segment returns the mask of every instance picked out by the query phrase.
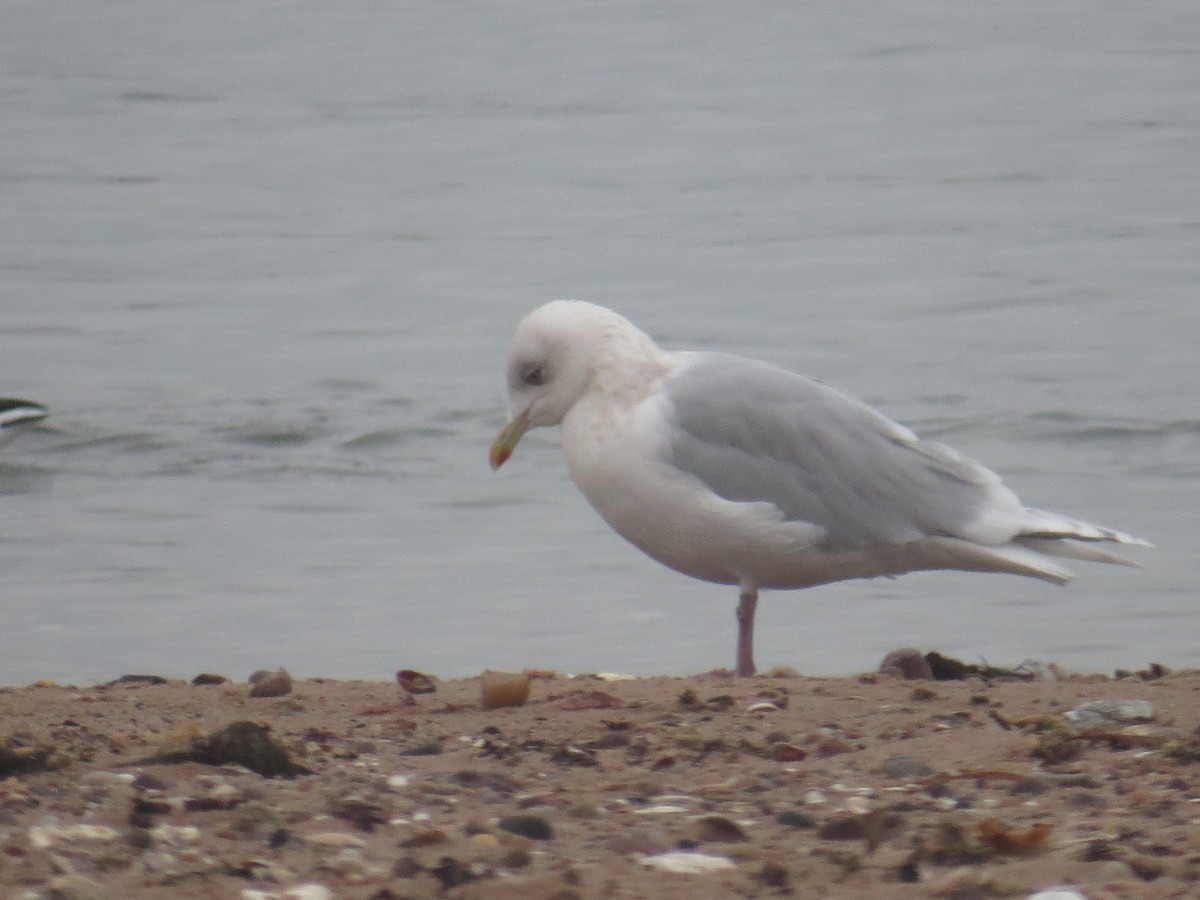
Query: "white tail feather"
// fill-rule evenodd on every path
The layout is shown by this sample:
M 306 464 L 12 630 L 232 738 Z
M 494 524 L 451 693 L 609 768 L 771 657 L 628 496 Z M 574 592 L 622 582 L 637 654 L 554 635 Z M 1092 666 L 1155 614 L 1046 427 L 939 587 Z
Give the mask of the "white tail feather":
M 1016 543 L 1031 550 L 1046 555 L 1141 568 L 1138 564 L 1101 548 L 1093 542 L 1069 538 L 1045 537 L 1017 537 Z M 1136 543 L 1145 545 L 1145 541 L 1136 541 Z M 1123 540 L 1119 543 L 1132 543 Z

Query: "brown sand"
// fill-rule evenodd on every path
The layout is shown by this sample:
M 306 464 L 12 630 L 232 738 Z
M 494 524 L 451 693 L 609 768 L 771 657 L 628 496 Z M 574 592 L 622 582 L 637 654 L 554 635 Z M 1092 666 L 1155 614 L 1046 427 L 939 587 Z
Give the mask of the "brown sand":
M 0 781 L 0 895 L 17 898 L 436 898 L 811 898 L 1024 897 L 1054 885 L 1075 885 L 1080 897 L 1195 897 L 1200 879 L 1200 673 L 1155 678 L 1081 678 L 1031 683 L 906 681 L 886 676 L 834 679 L 771 677 L 735 680 L 714 675 L 617 681 L 538 677 L 524 706 L 483 710 L 479 678 L 443 683 L 434 692 L 411 697 L 394 684 L 303 680 L 286 697 L 250 698 L 248 685 L 128 684 L 81 688 L 48 685 L 0 690 L 0 770 L 11 773 Z M 238 720 L 262 724 L 308 774 L 266 778 L 235 765 L 137 761 L 179 749 Z M 1078 729 L 1062 715 L 1085 700 L 1150 700 L 1153 721 Z M 659 868 L 672 863 L 715 868 L 691 874 Z

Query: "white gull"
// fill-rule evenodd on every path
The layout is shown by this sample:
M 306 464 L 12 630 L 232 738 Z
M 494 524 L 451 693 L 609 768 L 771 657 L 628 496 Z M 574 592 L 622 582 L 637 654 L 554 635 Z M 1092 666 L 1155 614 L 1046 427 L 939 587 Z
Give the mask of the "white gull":
M 511 415 L 490 448 L 493 470 L 505 463 L 528 428 L 562 424 L 564 454 L 571 476 L 588 501 L 619 534 L 659 562 L 696 579 L 739 586 L 736 675 L 753 675 L 753 625 L 759 589 L 796 589 L 845 579 L 890 576 L 918 570 L 960 570 L 1017 574 L 1065 584 L 1073 575 L 1049 556 L 1130 565 L 1100 544 L 1147 545 L 1128 534 L 1023 505 L 994 473 L 943 444 L 920 440 L 913 432 L 837 389 L 768 364 L 722 353 L 665 351 L 620 314 L 588 302 L 559 300 L 541 306 L 518 323 L 506 371 Z

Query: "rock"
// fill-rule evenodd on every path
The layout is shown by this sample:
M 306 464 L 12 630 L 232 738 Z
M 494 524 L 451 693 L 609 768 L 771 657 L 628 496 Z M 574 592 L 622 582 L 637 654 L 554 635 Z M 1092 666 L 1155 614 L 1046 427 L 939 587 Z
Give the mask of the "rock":
M 803 812 L 792 810 L 781 812 L 777 818 L 778 823 L 785 826 L 800 829 L 810 829 L 817 827 L 817 820 L 812 816 Z
M 362 848 L 367 844 L 363 839 L 355 835 L 343 832 L 321 832 L 305 836 L 305 841 L 309 844 L 322 847 L 342 849 L 347 848 Z
M 168 683 L 168 679 L 164 677 L 150 674 L 127 674 L 119 677 L 108 683 L 110 685 L 163 685 Z
M 116 841 L 120 834 L 117 830 L 108 826 L 81 823 L 72 825 L 60 826 L 51 824 L 34 826 L 29 829 L 28 834 L 30 846 L 35 849 L 47 849 L 61 842 L 74 843 L 99 843 Z
M 890 778 L 903 779 L 909 779 L 927 777 L 936 774 L 936 770 L 919 758 L 911 755 L 896 755 L 885 759 L 881 766 L 882 772 Z
M 908 680 L 933 680 L 933 672 L 929 663 L 921 652 L 914 648 L 903 648 L 889 652 L 880 663 L 879 672 Z
M 287 889 L 281 895 L 284 900 L 332 900 L 334 894 L 332 890 L 324 885 L 317 883 L 308 883 Z
M 429 870 L 439 881 L 444 891 L 464 884 L 473 879 L 472 873 L 456 859 L 450 856 L 444 856 L 439 859 L 438 864 Z
M 696 820 L 695 825 L 696 840 L 703 842 L 742 842 L 750 840 L 745 830 L 740 824 L 733 820 L 721 815 L 710 814 L 702 816 Z
M 285 749 L 273 740 L 265 727 L 252 722 L 240 721 L 235 722 L 208 737 L 193 742 L 197 761 L 211 765 L 237 764 L 268 778 L 277 776 L 292 777 L 301 770 L 291 762 Z
M 57 759 L 49 748 L 22 748 L 14 751 L 0 745 L 0 779 L 6 779 L 10 776 L 59 768 L 67 764 L 67 759 Z
M 293 763 L 285 749 L 274 741 L 265 727 L 249 721 L 238 721 L 208 736 L 195 739 L 186 749 L 165 751 L 136 761 L 135 765 L 158 764 L 177 764 L 197 762 L 207 765 L 240 765 L 267 778 L 281 776 L 290 778 L 308 771 Z
M 1148 701 L 1142 700 L 1097 700 L 1084 703 L 1065 713 L 1066 718 L 1080 728 L 1086 728 L 1117 724 L 1122 725 L 1152 721 L 1154 717 L 1153 705 Z
M 1042 890 L 1028 896 L 1027 900 L 1088 900 L 1088 896 L 1078 889 L 1073 887 L 1061 886 L 1057 886 Z
M 679 851 L 645 857 L 642 861 L 646 866 L 669 872 L 680 874 L 704 874 L 734 868 L 735 863 L 729 858 L 685 851 Z
M 868 813 L 835 818 L 822 825 L 818 831 L 818 837 L 825 840 L 865 840 L 869 849 L 873 850 L 888 840 L 900 830 L 903 820 L 899 814 L 883 810 L 876 810 Z
M 480 682 L 482 707 L 487 710 L 524 705 L 528 698 L 531 688 L 531 679 L 523 673 L 509 673 L 490 671 L 484 671 Z
M 286 669 L 281 668 L 272 673 L 256 672 L 249 678 L 252 685 L 250 696 L 256 698 L 264 698 L 284 696 L 290 694 L 293 689 L 293 681 Z
M 210 673 L 201 673 L 194 677 L 190 683 L 194 686 L 204 686 L 217 685 L 227 683 L 229 679 L 222 675 Z
M 516 814 L 501 817 L 497 823 L 497 827 L 504 831 L 534 840 L 550 840 L 553 836 L 553 831 L 548 821 L 541 816 L 533 814 Z

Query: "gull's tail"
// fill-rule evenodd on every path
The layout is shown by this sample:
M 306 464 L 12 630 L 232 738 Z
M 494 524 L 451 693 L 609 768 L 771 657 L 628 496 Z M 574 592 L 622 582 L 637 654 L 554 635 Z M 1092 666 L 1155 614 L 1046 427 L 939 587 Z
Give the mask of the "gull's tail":
M 1131 546 L 1152 546 L 1149 542 L 1122 532 L 1072 519 L 1042 510 L 1026 509 L 1021 531 L 1006 544 L 998 545 L 945 536 L 929 537 L 924 543 L 928 551 L 948 556 L 939 558 L 945 567 L 976 571 L 1006 573 L 1036 578 L 1058 584 L 1065 584 L 1074 578 L 1074 573 L 1054 561 L 1054 557 L 1139 567 L 1134 563 L 1103 548 L 1100 544 L 1115 544 Z
M 1147 541 L 1116 530 L 1073 519 L 1043 510 L 1027 509 L 1026 527 L 1011 541 L 1016 547 L 1025 548 L 1039 555 L 1137 567 L 1137 564 L 1104 548 L 1101 544 L 1113 544 L 1148 547 L 1152 545 Z M 1071 577 L 1068 571 L 1052 565 L 1052 568 Z

